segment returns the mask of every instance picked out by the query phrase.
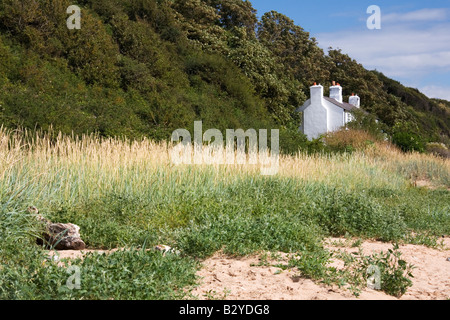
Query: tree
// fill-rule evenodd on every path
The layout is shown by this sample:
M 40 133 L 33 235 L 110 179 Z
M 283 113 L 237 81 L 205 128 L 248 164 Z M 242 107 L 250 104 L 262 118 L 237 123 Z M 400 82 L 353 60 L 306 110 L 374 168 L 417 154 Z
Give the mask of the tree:
M 293 21 L 284 15 L 275 11 L 264 14 L 259 24 L 258 33 L 258 39 L 288 68 L 288 72 L 294 75 L 294 77 L 302 83 L 304 89 L 308 89 L 313 82 L 325 82 L 329 77 L 330 61 L 324 56 L 324 52 L 318 47 L 315 39 L 309 37 L 309 33 L 304 31 L 301 27 L 297 26 Z
M 347 128 L 358 130 L 362 130 L 367 132 L 373 136 L 379 139 L 385 139 L 385 134 L 386 126 L 382 122 L 378 121 L 375 115 L 365 112 L 360 109 L 356 109 L 352 111 L 353 121 L 347 124 Z
M 253 7 L 250 1 L 244 0 L 230 0 L 226 1 L 220 0 L 203 0 L 211 6 L 216 9 L 216 13 L 220 16 L 219 22 L 221 27 L 229 30 L 235 27 L 241 28 L 242 27 L 246 29 L 248 35 L 255 35 L 255 29 L 258 21 L 256 15 L 256 11 Z
M 220 16 L 215 8 L 212 7 L 202 0 L 175 0 L 173 6 L 173 7 L 176 12 L 176 18 L 186 36 L 190 41 L 204 50 L 211 52 L 218 51 L 224 54 L 228 53 L 225 38 L 225 30 L 220 25 Z
M 425 146 L 426 144 L 423 138 L 420 134 L 418 128 L 410 123 L 399 122 L 394 126 L 393 130 L 392 141 L 398 146 L 405 152 L 409 152 L 416 151 L 421 153 L 425 152 Z

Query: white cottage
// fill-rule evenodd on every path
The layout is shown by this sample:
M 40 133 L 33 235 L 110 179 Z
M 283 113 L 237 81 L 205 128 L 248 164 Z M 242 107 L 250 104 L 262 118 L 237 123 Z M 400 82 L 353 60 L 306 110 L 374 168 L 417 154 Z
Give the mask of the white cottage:
M 354 119 L 353 118 L 351 111 L 356 108 L 360 108 L 360 98 L 356 95 L 351 96 L 348 103 L 343 102 L 342 89 L 341 85 L 333 83 L 333 84 L 330 88 L 330 97 L 324 97 L 324 93 L 323 86 L 314 84 L 310 89 L 311 98 L 305 102 L 303 106 L 297 109 L 298 112 L 303 112 L 303 122 L 300 128 L 301 132 L 305 134 L 308 138 L 310 140 L 318 138 L 320 135 L 338 130 Z

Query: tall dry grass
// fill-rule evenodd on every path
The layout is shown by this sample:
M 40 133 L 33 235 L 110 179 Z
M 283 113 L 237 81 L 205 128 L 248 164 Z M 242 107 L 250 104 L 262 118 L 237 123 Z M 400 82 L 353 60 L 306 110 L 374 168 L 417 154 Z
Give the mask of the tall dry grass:
M 27 131 L 12 131 L 0 128 L 0 196 L 3 201 L 12 201 L 20 197 L 31 199 L 55 199 L 71 203 L 72 199 L 98 197 L 107 192 L 114 191 L 139 191 L 156 184 L 168 184 L 175 188 L 180 183 L 193 183 L 197 180 L 207 180 L 211 183 L 226 183 L 235 179 L 250 178 L 260 174 L 260 165 L 191 165 L 174 166 L 170 158 L 170 147 L 164 143 L 156 143 L 149 140 L 131 141 L 125 139 L 113 138 L 104 139 L 94 135 L 80 137 L 46 134 L 38 134 Z M 434 186 L 450 187 L 450 161 L 429 155 L 415 153 L 405 154 L 386 142 L 375 142 L 350 154 L 311 154 L 301 153 L 296 156 L 281 156 L 278 176 L 296 178 L 306 181 L 316 181 L 338 186 L 349 190 L 374 187 L 395 189 L 408 187 L 419 179 L 427 180 Z

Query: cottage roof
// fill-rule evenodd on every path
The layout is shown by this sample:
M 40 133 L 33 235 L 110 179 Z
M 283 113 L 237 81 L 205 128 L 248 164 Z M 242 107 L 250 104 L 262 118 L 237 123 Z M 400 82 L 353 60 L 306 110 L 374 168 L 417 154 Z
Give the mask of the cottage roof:
M 311 99 L 310 99 L 306 101 L 303 106 L 300 107 L 296 109 L 296 112 L 304 112 L 308 106 L 309 107 L 311 104 Z
M 326 97 L 322 97 L 326 100 L 343 109 L 349 112 L 358 107 L 356 107 L 346 102 L 341 103 L 333 98 Z M 304 110 L 311 105 L 311 99 L 308 99 L 302 107 L 300 107 L 295 111 L 300 112 L 306 111 Z
M 355 106 L 345 102 L 342 103 L 338 101 L 333 98 L 326 97 L 322 97 L 326 100 L 343 109 L 347 111 L 351 111 L 356 108 Z

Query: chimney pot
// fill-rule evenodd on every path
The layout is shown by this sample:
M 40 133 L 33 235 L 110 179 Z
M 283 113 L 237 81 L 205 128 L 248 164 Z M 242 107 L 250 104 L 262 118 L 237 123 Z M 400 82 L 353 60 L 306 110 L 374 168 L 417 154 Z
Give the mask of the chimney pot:
M 337 85 L 332 85 L 334 86 L 330 87 L 330 98 L 332 98 L 341 103 L 343 102 L 342 89 L 338 82 Z M 333 80 L 334 84 L 336 83 Z
M 353 94 L 352 95 L 349 99 L 349 104 L 350 104 L 358 108 L 360 108 L 360 99 L 357 95 Z
M 322 104 L 323 94 L 323 87 L 319 84 L 318 86 L 316 82 L 315 85 L 310 88 L 311 100 L 312 103 L 318 104 Z

